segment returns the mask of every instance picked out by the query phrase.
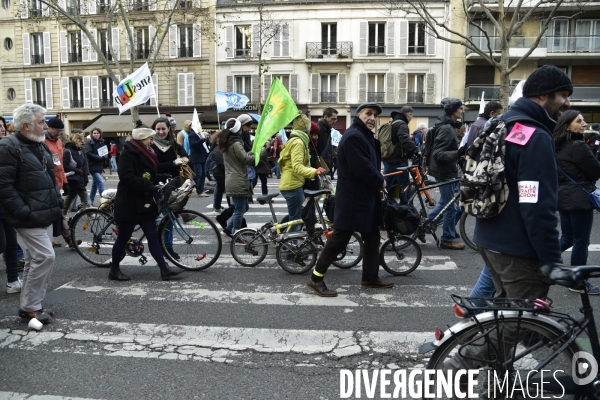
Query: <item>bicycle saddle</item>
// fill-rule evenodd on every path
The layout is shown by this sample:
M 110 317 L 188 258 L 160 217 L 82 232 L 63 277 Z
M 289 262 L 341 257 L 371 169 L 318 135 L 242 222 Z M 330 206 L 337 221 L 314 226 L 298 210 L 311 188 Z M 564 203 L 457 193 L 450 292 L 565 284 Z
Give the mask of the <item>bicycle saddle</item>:
M 400 171 L 405 171 L 410 170 L 416 167 L 415 165 L 411 165 L 413 166 L 399 167 L 397 169 L 396 167 L 395 172 Z
M 552 263 L 554 264 L 545 264 L 540 269 L 542 273 L 547 279 L 546 283 L 550 284 L 554 284 L 570 288 L 579 288 L 588 278 L 595 277 L 600 277 L 600 266 L 592 265 L 586 265 L 575 267 L 568 267 L 561 264 Z
M 257 202 L 258 200 L 259 204 L 263 205 L 266 203 L 270 203 L 272 199 L 280 195 L 278 194 L 280 193 L 273 193 L 275 194 L 270 194 L 264 195 L 257 197 Z
M 331 192 L 331 190 L 327 189 L 323 189 L 319 190 L 304 190 L 304 193 L 306 197 L 314 197 L 325 194 L 330 194 Z

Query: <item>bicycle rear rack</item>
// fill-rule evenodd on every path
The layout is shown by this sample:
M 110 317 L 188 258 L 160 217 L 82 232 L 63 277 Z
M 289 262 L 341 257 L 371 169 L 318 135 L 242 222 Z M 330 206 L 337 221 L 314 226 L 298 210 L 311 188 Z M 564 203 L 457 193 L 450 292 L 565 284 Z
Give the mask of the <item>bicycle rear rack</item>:
M 489 311 L 504 310 L 528 312 L 540 314 L 550 314 L 552 311 L 552 300 L 548 298 L 544 299 L 538 299 L 534 300 L 514 298 L 493 298 L 471 297 L 464 297 L 452 294 L 451 297 L 457 305 L 467 310 L 471 315 L 475 314 L 475 311 Z

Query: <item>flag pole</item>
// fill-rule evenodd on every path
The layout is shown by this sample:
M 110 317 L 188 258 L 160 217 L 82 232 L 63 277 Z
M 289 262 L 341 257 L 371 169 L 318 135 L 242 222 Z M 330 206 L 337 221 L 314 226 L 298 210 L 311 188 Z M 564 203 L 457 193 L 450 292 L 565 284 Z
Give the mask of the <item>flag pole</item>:
M 158 100 L 156 96 L 157 95 L 154 95 L 156 108 L 159 119 L 161 115 L 160 114 L 159 108 L 158 105 Z

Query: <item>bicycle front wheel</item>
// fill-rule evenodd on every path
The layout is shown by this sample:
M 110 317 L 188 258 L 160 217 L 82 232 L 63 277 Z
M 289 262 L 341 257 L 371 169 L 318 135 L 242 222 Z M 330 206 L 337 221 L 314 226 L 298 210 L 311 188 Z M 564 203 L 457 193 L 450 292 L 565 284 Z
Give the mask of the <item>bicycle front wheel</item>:
M 363 244 L 361 236 L 358 233 L 354 232 L 351 237 L 349 242 L 344 251 L 337 256 L 336 260 L 331 263 L 338 268 L 345 269 L 349 269 L 355 266 L 362 260 L 363 256 Z
M 566 381 L 570 380 L 572 385 L 571 364 L 574 354 L 579 351 L 579 346 L 575 342 L 554 357 L 555 352 L 563 345 L 570 336 L 566 335 L 557 327 L 540 319 L 525 316 L 519 317 L 508 317 L 500 316 L 495 319 L 478 324 L 458 332 L 449 340 L 436 349 L 430 359 L 427 369 L 454 370 L 462 368 L 479 370 L 478 382 L 479 398 L 508 398 L 515 383 L 521 388 L 521 383 L 529 386 L 522 388 L 533 398 L 545 398 L 580 399 L 584 397 L 566 394 L 562 398 L 563 388 L 554 380 L 559 379 L 564 386 Z M 549 372 L 543 377 L 545 383 L 541 385 L 542 377 L 539 372 L 533 373 L 539 363 L 554 356 L 550 363 L 542 368 L 557 373 L 555 378 Z M 502 388 L 497 385 L 502 383 L 507 375 L 509 384 Z M 539 392 L 542 386 L 545 393 L 532 395 Z M 440 397 L 438 392 L 438 399 L 449 399 L 453 397 Z M 488 393 L 488 389 L 496 392 Z M 495 386 L 493 380 L 497 377 Z M 518 389 L 517 393 L 523 393 Z
M 160 242 L 165 256 L 178 267 L 188 270 L 203 270 L 214 264 L 220 255 L 222 247 L 222 241 L 218 230 L 214 223 L 206 216 L 196 211 L 190 210 L 172 211 L 173 221 L 167 215 L 162 219 L 158 228 Z
M 406 275 L 412 272 L 419 266 L 422 256 L 422 252 L 420 247 L 417 242 L 410 238 L 405 236 L 396 236 L 386 240 L 380 250 L 380 263 L 387 272 L 393 275 Z
M 235 232 L 232 238 L 230 246 L 231 253 L 233 257 L 240 265 L 250 267 L 255 267 L 264 260 L 268 252 L 268 246 L 269 244 L 265 237 L 255 229 L 249 228 L 244 228 Z
M 279 264 L 285 271 L 294 274 L 301 274 L 307 272 L 316 264 L 317 256 L 317 249 L 313 243 L 305 238 L 286 238 L 281 241 L 276 250 L 276 257 Z
M 118 233 L 118 229 L 113 219 L 113 215 L 103 210 L 88 208 L 76 214 L 70 224 L 70 230 L 73 244 L 77 253 L 86 261 L 98 267 L 110 267 L 112 256 L 112 249 L 117 238 Z
M 469 214 L 464 211 L 460 219 L 459 226 L 461 237 L 465 244 L 473 250 L 478 251 L 477 246 L 473 241 L 473 237 L 475 224 L 475 218 L 469 218 Z

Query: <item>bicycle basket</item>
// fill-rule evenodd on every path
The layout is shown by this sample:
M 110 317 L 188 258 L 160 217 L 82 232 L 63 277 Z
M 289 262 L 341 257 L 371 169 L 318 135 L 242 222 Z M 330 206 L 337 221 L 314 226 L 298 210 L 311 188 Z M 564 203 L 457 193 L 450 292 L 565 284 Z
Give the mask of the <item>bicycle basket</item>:
M 169 191 L 169 186 L 165 190 L 165 199 L 168 195 L 167 207 L 174 211 L 182 210 L 186 205 L 193 190 L 194 186 L 193 182 L 189 179 L 186 179 L 184 183 L 179 187 L 177 188 L 169 184 L 173 181 L 170 181 L 168 185 L 173 189 Z M 179 179 L 174 179 L 174 181 L 179 181 Z

